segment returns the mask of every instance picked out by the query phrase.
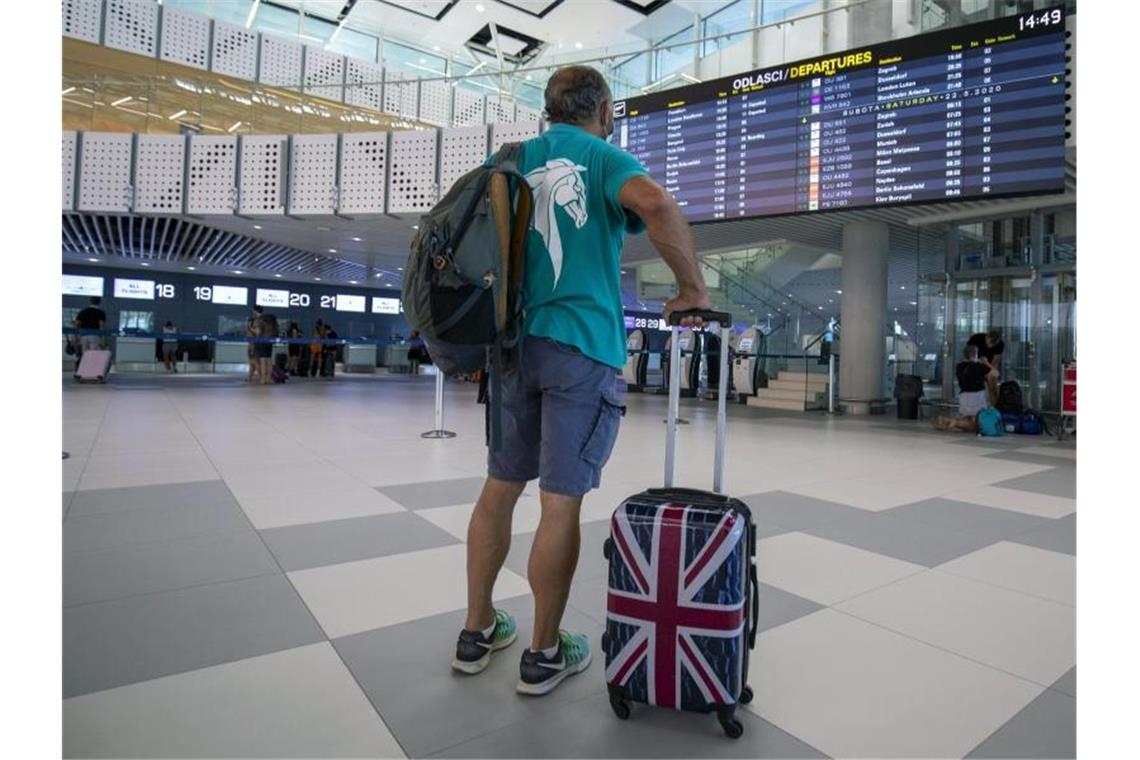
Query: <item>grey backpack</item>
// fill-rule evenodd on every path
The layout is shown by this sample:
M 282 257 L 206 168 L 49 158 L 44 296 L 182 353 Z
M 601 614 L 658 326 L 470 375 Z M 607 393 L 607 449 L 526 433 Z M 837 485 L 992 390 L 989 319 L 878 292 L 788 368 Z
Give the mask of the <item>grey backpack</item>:
M 533 192 L 516 166 L 522 144 L 509 142 L 499 150 L 494 165 L 477 167 L 459 179 L 440 202 L 421 218 L 404 273 L 403 305 L 409 325 L 420 334 L 436 367 L 449 376 L 470 375 L 488 367 L 493 399 L 498 399 L 497 380 L 516 363 L 522 316 L 521 294 L 526 243 L 533 213 Z M 492 425 L 493 435 L 498 440 L 498 423 Z

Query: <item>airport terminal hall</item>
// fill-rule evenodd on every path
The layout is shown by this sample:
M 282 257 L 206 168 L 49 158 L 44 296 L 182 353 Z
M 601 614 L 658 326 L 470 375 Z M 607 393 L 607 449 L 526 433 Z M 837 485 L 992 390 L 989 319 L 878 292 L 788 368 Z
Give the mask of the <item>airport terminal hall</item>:
M 69 758 L 1075 758 L 1077 753 L 1077 2 L 1073 0 L 64 0 L 58 38 L 52 0 L 43 0 L 46 45 L 60 44 L 61 213 L 54 216 L 54 156 L 46 166 L 40 314 L 60 282 L 61 331 L 44 345 L 21 333 L 22 309 L 9 310 L 9 371 L 60 407 L 59 427 L 29 399 L 25 426 L 56 429 L 42 480 L 53 545 L 17 575 L 59 569 L 45 623 L 52 709 L 43 740 Z M 45 117 L 25 122 L 53 150 L 54 71 L 45 71 Z M 1107 336 L 1126 354 L 1133 330 L 1123 315 Z M 62 363 L 57 386 L 37 359 L 42 344 Z M 1132 375 L 1114 369 L 1118 405 Z M 1096 502 L 1123 513 L 1134 495 Z

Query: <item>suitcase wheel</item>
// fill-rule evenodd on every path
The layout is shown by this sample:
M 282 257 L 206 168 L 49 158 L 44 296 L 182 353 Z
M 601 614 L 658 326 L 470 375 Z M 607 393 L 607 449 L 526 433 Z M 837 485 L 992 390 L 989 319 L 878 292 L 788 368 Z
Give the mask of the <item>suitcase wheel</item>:
M 753 699 L 754 694 L 750 686 L 745 686 L 742 690 L 738 702 L 741 704 L 749 704 Z
M 611 556 L 613 544 L 612 538 L 607 538 L 603 545 L 603 557 L 607 560 L 609 560 Z
M 628 701 L 621 698 L 610 697 L 610 705 L 615 715 L 622 720 L 626 720 L 630 717 L 631 711 Z
M 736 739 L 740 738 L 744 732 L 742 723 L 734 718 L 720 721 L 722 729 L 729 738 Z

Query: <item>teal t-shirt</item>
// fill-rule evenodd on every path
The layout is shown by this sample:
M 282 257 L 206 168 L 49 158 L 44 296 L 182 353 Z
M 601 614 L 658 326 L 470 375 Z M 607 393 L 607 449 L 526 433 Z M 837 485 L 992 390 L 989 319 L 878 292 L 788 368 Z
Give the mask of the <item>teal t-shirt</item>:
M 620 206 L 619 193 L 627 179 L 648 173 L 634 156 L 572 124 L 552 124 L 541 136 L 524 142 L 518 166 L 533 190 L 535 202 L 534 219 L 527 245 L 523 298 L 525 313 L 524 331 L 530 335 L 550 338 L 579 349 L 584 355 L 618 369 L 624 365 L 627 357 L 620 280 L 620 264 L 625 232 L 638 233 L 645 228 L 638 216 Z

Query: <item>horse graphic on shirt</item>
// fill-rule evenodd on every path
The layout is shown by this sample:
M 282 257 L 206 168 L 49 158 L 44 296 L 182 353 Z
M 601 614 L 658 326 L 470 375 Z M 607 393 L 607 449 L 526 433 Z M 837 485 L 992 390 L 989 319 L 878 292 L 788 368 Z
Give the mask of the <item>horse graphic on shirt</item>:
M 525 178 L 532 189 L 535 201 L 534 228 L 542 237 L 549 254 L 554 274 L 554 288 L 560 277 L 563 259 L 563 247 L 557 219 L 557 209 L 561 208 L 574 222 L 576 228 L 581 229 L 588 220 L 586 205 L 586 187 L 581 175 L 587 168 L 565 158 L 558 158 L 546 162 L 544 166 L 537 168 L 526 174 Z

